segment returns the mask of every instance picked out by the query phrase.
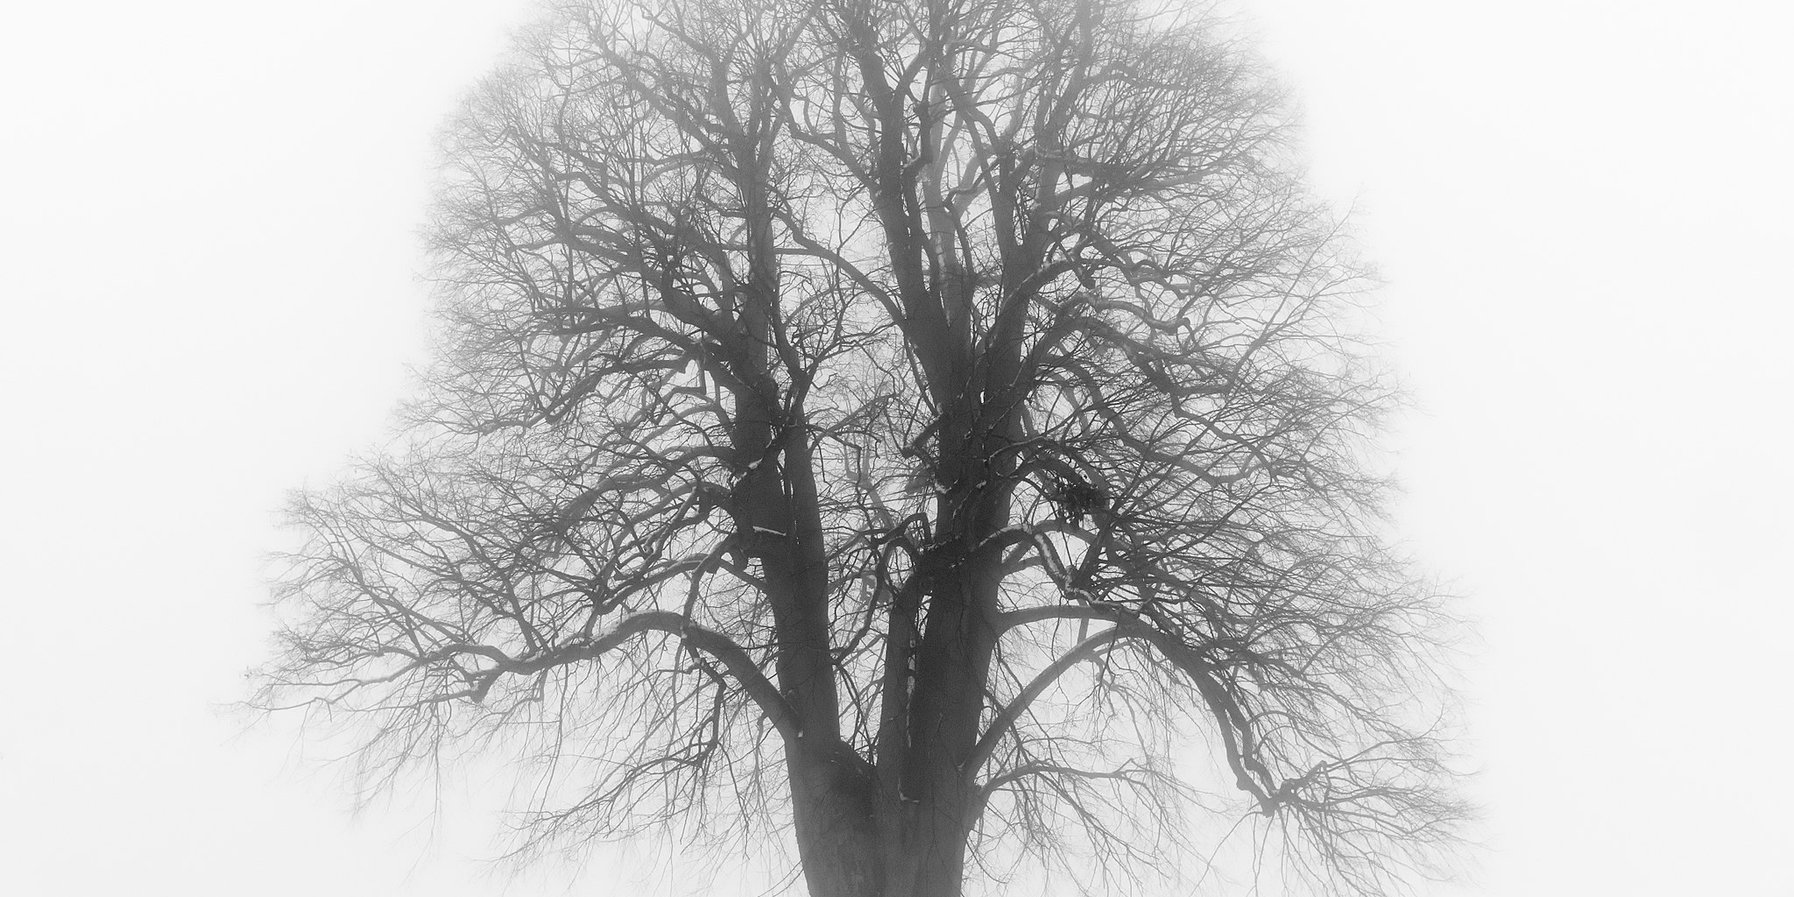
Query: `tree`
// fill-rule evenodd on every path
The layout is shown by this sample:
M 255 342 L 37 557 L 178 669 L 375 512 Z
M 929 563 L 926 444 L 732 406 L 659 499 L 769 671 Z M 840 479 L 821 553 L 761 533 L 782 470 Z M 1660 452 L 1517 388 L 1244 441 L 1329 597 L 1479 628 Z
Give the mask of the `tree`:
M 451 743 L 510 746 L 535 778 L 529 843 L 571 843 L 675 824 L 681 833 L 790 832 L 814 897 L 944 897 L 971 880 L 1001 881 L 1018 855 L 1064 863 L 1089 888 L 1145 877 L 1183 835 L 1178 808 L 1215 798 L 1173 748 L 1202 743 L 1294 875 L 1337 891 L 1375 892 L 1449 840 L 1461 815 L 1433 733 L 1438 609 L 1380 536 L 1381 479 L 1366 472 L 1365 440 L 1391 396 L 1346 330 L 1365 277 L 1298 180 L 1279 97 L 1245 56 L 1198 16 L 1154 14 L 1133 0 L 605 0 L 561 9 L 468 103 L 453 129 L 432 243 L 444 301 L 442 350 L 398 448 L 294 506 L 307 538 L 280 587 L 286 621 L 261 700 L 364 725 L 363 771 L 379 784 Z

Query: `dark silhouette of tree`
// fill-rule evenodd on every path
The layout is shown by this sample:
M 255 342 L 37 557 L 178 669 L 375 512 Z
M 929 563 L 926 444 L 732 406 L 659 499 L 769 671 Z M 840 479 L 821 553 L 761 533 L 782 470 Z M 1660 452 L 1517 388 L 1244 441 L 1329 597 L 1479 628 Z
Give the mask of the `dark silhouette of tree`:
M 1181 807 L 1245 802 L 1259 843 L 1282 843 L 1270 873 L 1340 891 L 1376 892 L 1447 842 L 1460 815 L 1433 738 L 1437 609 L 1378 536 L 1381 481 L 1365 471 L 1365 438 L 1390 396 L 1345 330 L 1364 278 L 1295 177 L 1280 100 L 1245 56 L 1192 16 L 1157 15 L 1128 0 L 617 0 L 563 9 L 470 99 L 452 132 L 433 242 L 445 316 L 441 352 L 398 448 L 295 506 L 308 540 L 281 586 L 286 624 L 260 700 L 360 724 L 363 771 L 378 785 L 454 743 L 511 749 L 535 784 L 525 825 L 531 845 L 623 836 L 672 823 L 681 834 L 790 836 L 814 897 L 942 897 L 1015 875 L 1019 857 L 1095 891 L 1180 864 Z M 1226 789 L 1179 765 L 1177 745 L 1208 746 Z

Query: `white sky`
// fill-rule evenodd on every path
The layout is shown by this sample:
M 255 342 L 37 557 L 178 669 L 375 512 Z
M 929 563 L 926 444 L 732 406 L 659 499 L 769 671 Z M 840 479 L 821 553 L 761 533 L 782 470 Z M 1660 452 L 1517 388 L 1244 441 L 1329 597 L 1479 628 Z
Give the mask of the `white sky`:
M 1421 408 L 1395 433 L 1408 493 L 1400 520 L 1415 553 L 1456 584 L 1482 636 L 1465 674 L 1488 842 L 1478 879 L 1437 893 L 1506 897 L 1794 894 L 1794 781 L 1787 777 L 1794 593 L 1785 574 L 1794 479 L 1785 460 L 1794 372 L 1786 344 L 1794 317 L 1787 274 L 1794 196 L 1793 15 L 1779 3 L 1249 0 L 1265 45 L 1307 110 L 1316 184 L 1331 198 L 1356 205 L 1359 237 L 1389 283 L 1382 304 L 1393 355 Z M 0 39 L 0 629 L 8 687 L 0 714 L 0 893 L 24 897 L 123 893 L 477 897 L 505 890 L 479 863 L 489 819 L 451 816 L 433 838 L 414 807 L 349 816 L 347 793 L 272 738 L 219 714 L 265 646 L 261 555 L 276 543 L 275 513 L 288 487 L 327 479 L 346 454 L 376 441 L 423 343 L 417 242 L 437 127 L 527 14 L 519 0 L 272 3 L 92 0 L 8 11 Z

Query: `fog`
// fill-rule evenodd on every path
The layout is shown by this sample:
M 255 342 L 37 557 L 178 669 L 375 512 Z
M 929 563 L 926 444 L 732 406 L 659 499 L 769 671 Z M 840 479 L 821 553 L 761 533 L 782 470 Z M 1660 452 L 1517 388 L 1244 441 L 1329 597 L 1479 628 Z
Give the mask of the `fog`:
M 1315 189 L 1343 210 L 1385 284 L 1379 304 L 1388 353 L 1413 401 L 1390 435 L 1405 491 L 1394 519 L 1410 552 L 1454 590 L 1477 635 L 1465 643 L 1466 765 L 1484 815 L 1478 860 L 1462 881 L 1425 892 L 1500 897 L 1790 893 L 1793 785 L 1782 775 L 1794 600 L 1783 570 L 1790 539 L 1790 289 L 1784 271 L 1794 200 L 1793 61 L 1784 46 L 1794 15 L 1770 3 L 1522 2 L 1499 5 L 1253 0 L 1243 18 L 1303 109 Z M 492 796 L 492 781 L 447 782 L 436 823 L 429 794 L 351 812 L 353 796 L 321 754 L 226 710 L 267 648 L 266 555 L 283 543 L 277 514 L 288 489 L 327 481 L 349 455 L 376 445 L 428 342 L 419 242 L 440 125 L 530 15 L 523 2 L 95 3 L 12 10 L 0 39 L 0 166 L 7 187 L 0 225 L 0 470 L 6 475 L 0 627 L 11 686 L 0 719 L 0 893 L 27 895 L 146 893 L 469 897 L 567 888 L 566 872 L 517 884 L 489 864 L 493 819 L 467 810 Z M 572 892 L 608 893 L 609 879 L 589 873 Z

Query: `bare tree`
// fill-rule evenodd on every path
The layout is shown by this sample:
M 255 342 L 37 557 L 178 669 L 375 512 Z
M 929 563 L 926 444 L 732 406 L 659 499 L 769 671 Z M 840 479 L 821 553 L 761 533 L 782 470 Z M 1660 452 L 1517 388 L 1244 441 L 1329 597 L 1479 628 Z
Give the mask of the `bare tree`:
M 1231 793 L 1281 845 L 1279 869 L 1328 891 L 1378 892 L 1450 839 L 1460 815 L 1434 739 L 1437 608 L 1379 537 L 1380 479 L 1365 472 L 1366 437 L 1390 395 L 1345 330 L 1364 278 L 1295 177 L 1280 99 L 1247 58 L 1196 16 L 1156 14 L 1132 0 L 606 0 L 562 9 L 470 100 L 453 131 L 434 240 L 445 319 L 440 357 L 398 449 L 295 505 L 307 538 L 282 586 L 287 624 L 261 700 L 363 725 L 362 768 L 377 785 L 453 742 L 510 747 L 531 780 L 530 843 L 576 843 L 670 825 L 682 835 L 790 831 L 814 897 L 940 897 L 1010 876 L 1015 857 L 1035 856 L 1092 891 L 1170 871 L 1187 828 L 1178 811 Z M 1192 742 L 1212 749 L 1224 792 L 1177 760 Z

